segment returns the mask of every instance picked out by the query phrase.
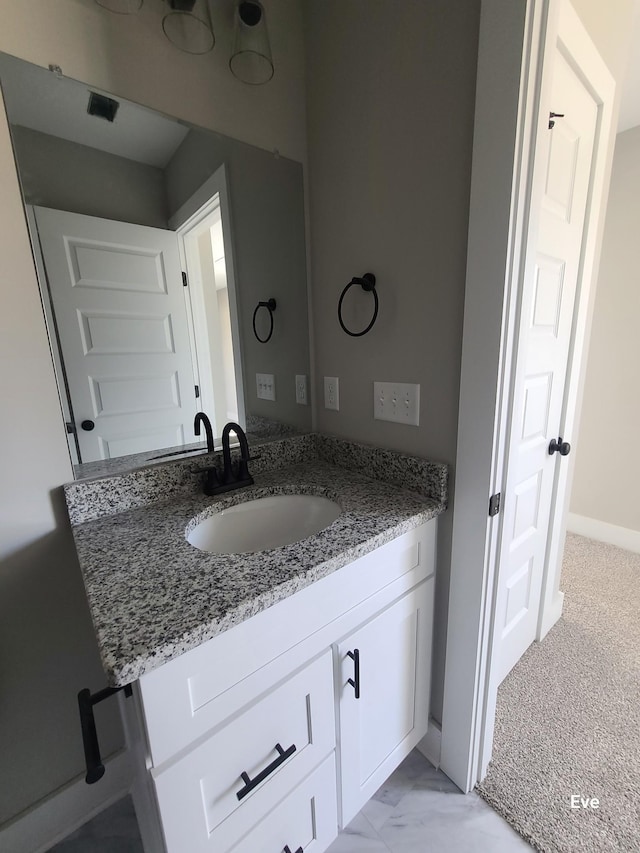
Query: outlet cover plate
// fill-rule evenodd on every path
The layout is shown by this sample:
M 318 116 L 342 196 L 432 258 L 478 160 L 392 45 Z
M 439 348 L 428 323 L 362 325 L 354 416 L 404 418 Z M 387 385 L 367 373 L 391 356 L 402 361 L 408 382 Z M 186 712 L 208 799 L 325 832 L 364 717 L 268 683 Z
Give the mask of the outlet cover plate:
M 295 375 L 296 403 L 300 405 L 308 405 L 307 380 L 307 375 Z
M 339 409 L 339 377 L 328 377 L 324 376 L 324 405 L 326 409 L 338 411 Z
M 276 400 L 275 385 L 275 379 L 273 374 L 268 374 L 256 373 L 257 398 L 261 399 L 274 401 Z
M 416 384 L 391 382 L 374 382 L 374 419 L 419 426 L 420 386 Z

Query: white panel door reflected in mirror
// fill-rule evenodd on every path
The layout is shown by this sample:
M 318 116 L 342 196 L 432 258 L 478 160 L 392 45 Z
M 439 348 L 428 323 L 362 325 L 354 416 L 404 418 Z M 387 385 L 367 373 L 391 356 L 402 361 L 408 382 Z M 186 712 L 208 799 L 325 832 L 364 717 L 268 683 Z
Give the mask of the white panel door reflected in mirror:
M 38 207 L 34 213 L 64 373 L 58 377 L 59 386 L 68 392 L 69 428 L 74 430 L 77 443 L 77 462 L 85 463 L 185 444 L 191 431 L 196 408 L 194 373 L 177 236 L 174 232 Z

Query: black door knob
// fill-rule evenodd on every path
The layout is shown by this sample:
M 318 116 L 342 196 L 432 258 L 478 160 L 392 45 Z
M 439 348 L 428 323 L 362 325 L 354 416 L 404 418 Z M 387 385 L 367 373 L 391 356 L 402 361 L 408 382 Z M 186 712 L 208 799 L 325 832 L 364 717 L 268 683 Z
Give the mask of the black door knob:
M 553 455 L 554 452 L 559 452 L 561 456 L 565 456 L 569 455 L 571 448 L 570 444 L 567 442 L 563 442 L 562 437 L 559 437 L 558 440 L 553 439 L 550 443 L 548 449 L 549 455 Z
M 92 431 L 95 427 L 95 423 L 91 420 L 83 420 L 81 423 L 81 428 L 85 431 Z

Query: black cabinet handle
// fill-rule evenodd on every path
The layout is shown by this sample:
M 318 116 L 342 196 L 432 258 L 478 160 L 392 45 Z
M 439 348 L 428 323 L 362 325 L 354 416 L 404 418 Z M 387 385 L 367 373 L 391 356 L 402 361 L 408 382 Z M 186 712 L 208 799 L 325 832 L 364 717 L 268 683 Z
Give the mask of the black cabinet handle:
M 93 784 L 101 779 L 105 772 L 105 768 L 101 757 L 93 710 L 94 705 L 108 698 L 123 689 L 128 698 L 133 694 L 131 684 L 123 687 L 108 687 L 92 695 L 88 687 L 80 691 L 77 695 L 83 744 L 85 756 L 86 772 L 85 780 L 87 784 Z
M 349 678 L 348 683 L 353 686 L 356 700 L 360 698 L 360 656 L 359 649 L 355 649 L 347 652 L 347 656 L 351 658 L 354 662 L 354 678 Z
M 244 770 L 240 775 L 246 786 L 236 793 L 237 800 L 241 800 L 273 772 L 296 751 L 296 747 L 294 743 L 285 751 L 278 742 L 274 748 L 279 754 L 277 758 L 263 770 L 252 780 Z
M 285 845 L 284 849 L 284 853 L 291 853 L 291 851 L 288 845 Z M 297 853 L 304 853 L 303 849 L 304 848 L 300 847 L 294 852 Z

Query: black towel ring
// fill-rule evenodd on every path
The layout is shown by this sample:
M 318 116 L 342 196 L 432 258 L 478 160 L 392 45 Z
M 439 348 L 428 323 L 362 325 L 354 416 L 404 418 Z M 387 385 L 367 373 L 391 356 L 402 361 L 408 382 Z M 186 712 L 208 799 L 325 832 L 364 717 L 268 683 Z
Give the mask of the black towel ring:
M 252 323 L 254 335 L 259 342 L 264 343 L 268 342 L 272 336 L 274 325 L 273 312 L 276 308 L 276 301 L 273 297 L 266 301 L 260 301 L 254 310 Z M 269 311 L 270 321 L 270 327 L 268 335 L 263 339 L 259 337 L 256 327 L 256 317 L 258 312 L 261 307 L 265 307 Z
M 346 285 L 341 294 L 338 305 L 338 318 L 340 325 L 344 332 L 351 336 L 356 337 L 364 335 L 372 328 L 377 318 L 379 305 L 378 295 L 375 288 L 376 282 L 375 276 L 371 273 L 365 273 L 363 277 L 353 277 L 351 281 Z M 354 332 L 348 329 L 345 325 L 342 318 L 342 303 L 347 291 L 354 285 L 360 285 L 365 292 L 372 292 L 374 299 L 374 310 L 372 318 L 368 325 L 362 331 Z

